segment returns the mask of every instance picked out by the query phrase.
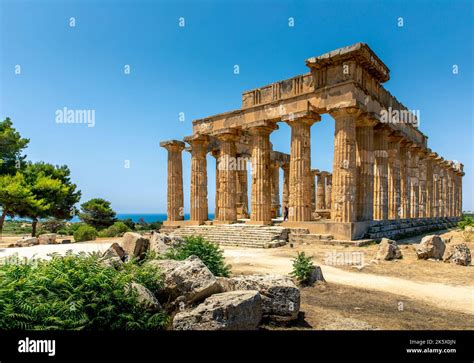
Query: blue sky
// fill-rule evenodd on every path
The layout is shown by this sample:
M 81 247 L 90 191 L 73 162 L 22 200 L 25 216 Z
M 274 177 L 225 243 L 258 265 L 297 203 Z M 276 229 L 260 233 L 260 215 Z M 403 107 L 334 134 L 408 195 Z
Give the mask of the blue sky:
M 158 146 L 161 140 L 179 139 L 192 133 L 192 120 L 239 108 L 243 91 L 307 72 L 304 59 L 361 41 L 367 43 L 391 70 L 391 79 L 384 86 L 410 109 L 420 110 L 422 131 L 429 136 L 429 146 L 445 158 L 463 162 L 465 166 L 464 189 L 464 210 L 474 210 L 473 184 L 474 140 L 473 123 L 473 1 L 139 1 L 44 1 L 0 0 L 0 118 L 11 117 L 17 129 L 31 140 L 27 153 L 29 160 L 68 165 L 83 195 L 83 201 L 96 197 L 107 198 L 117 212 L 157 213 L 166 211 L 166 151 Z M 332 170 L 334 120 L 326 115 L 312 129 L 312 167 Z M 95 127 L 78 124 L 56 124 L 55 111 L 63 108 L 95 110 Z M 288 126 L 280 123 L 280 129 L 270 136 L 275 149 L 289 153 L 290 135 Z M 183 153 L 185 208 L 189 212 L 189 153 Z M 208 166 L 210 211 L 214 205 L 214 158 L 208 157 Z M 295 27 L 288 27 L 288 17 L 294 17 Z M 184 17 L 185 27 L 178 27 L 179 17 Z M 131 74 L 124 74 L 124 65 L 130 65 Z M 21 74 L 15 74 L 15 65 L 21 65 Z M 234 74 L 234 65 L 239 65 L 241 74 Z M 68 26 L 71 17 L 75 17 L 75 27 Z M 453 65 L 458 65 L 459 73 L 453 75 Z M 185 122 L 179 120 L 179 113 L 184 112 Z M 403 17 L 403 27 L 398 26 L 399 17 Z

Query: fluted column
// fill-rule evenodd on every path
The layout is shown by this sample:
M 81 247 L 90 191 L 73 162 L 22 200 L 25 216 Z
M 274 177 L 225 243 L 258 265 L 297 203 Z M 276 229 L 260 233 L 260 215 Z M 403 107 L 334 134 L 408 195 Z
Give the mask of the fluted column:
M 273 160 L 271 163 L 270 173 L 271 175 L 271 212 L 272 218 L 277 218 L 279 215 L 280 207 L 281 207 L 280 203 L 279 186 L 279 172 L 280 164 L 277 160 Z
M 285 163 L 282 165 L 283 173 L 283 185 L 282 198 L 282 202 L 283 208 L 285 207 L 289 207 L 289 178 L 290 168 L 289 163 Z
M 360 119 L 356 129 L 356 148 L 357 152 L 356 156 L 357 170 L 357 221 L 368 221 L 373 220 L 374 174 L 374 147 L 373 142 L 374 134 L 373 123 L 366 119 Z
M 388 219 L 400 219 L 400 196 L 401 192 L 400 169 L 400 138 L 395 136 L 390 136 L 388 143 L 388 212 Z
M 238 162 L 237 163 L 238 167 L 236 173 L 237 180 L 236 185 L 236 198 L 237 218 L 249 218 L 248 209 L 248 187 L 247 164 L 247 155 L 242 154 L 237 157 Z
M 448 205 L 447 212 L 447 216 L 452 218 L 453 214 L 452 212 L 453 196 L 452 174 L 450 165 L 449 162 L 446 168 L 447 174 L 447 207 Z
M 433 218 L 434 216 L 434 207 L 433 203 L 434 199 L 433 176 L 433 162 L 429 152 L 427 156 L 426 161 L 426 217 Z
M 331 206 L 332 190 L 332 174 L 328 173 L 328 174 L 326 177 L 326 209 L 327 209 L 331 210 Z
M 419 166 L 418 164 L 419 160 L 418 151 L 418 147 L 412 146 L 409 151 L 410 155 L 409 177 L 410 179 L 410 218 L 419 218 Z
M 330 113 L 335 120 L 334 154 L 333 163 L 333 180 L 331 210 L 331 220 L 338 222 L 354 222 L 357 218 L 356 212 L 357 180 L 356 157 L 356 120 L 361 112 L 356 108 L 344 108 Z
M 419 168 L 419 218 L 427 218 L 427 195 L 426 182 L 427 178 L 426 157 L 426 150 L 421 150 L 419 154 L 419 164 L 418 162 Z
M 311 221 L 311 180 L 312 176 L 311 171 L 311 145 L 310 130 L 313 123 L 320 120 L 320 116 L 311 112 L 297 117 L 292 117 L 286 121 L 291 128 L 290 176 L 289 221 L 295 222 L 306 221 Z
M 220 145 L 219 170 L 219 207 L 217 219 L 219 223 L 229 224 L 235 222 L 237 218 L 236 207 L 236 168 L 237 164 L 236 159 L 236 147 L 235 143 L 237 136 L 235 131 L 228 131 L 217 135 Z
M 207 162 L 206 158 L 209 141 L 208 136 L 203 135 L 201 136 L 195 136 L 184 138 L 191 146 L 191 168 L 190 219 L 193 222 L 200 224 L 204 223 L 208 218 L 208 204 L 207 181 Z
M 323 171 L 321 171 L 317 173 L 317 183 L 316 204 L 316 209 L 319 210 L 325 210 L 326 208 L 326 194 L 325 196 L 326 189 L 325 191 L 326 178 L 327 172 Z
M 311 170 L 311 210 L 313 214 L 316 210 L 317 209 L 316 204 L 316 185 L 315 180 L 316 176 L 319 171 L 318 169 L 314 170 Z
M 182 152 L 185 147 L 185 143 L 177 140 L 173 140 L 169 141 L 160 142 L 160 146 L 164 148 L 168 151 L 168 176 L 167 199 L 167 221 L 164 222 L 165 225 L 171 225 L 178 221 L 184 220 L 184 199 L 183 186 L 182 163 Z
M 445 174 L 443 164 L 442 166 L 443 159 L 438 157 L 438 185 L 439 191 L 438 195 L 439 195 L 438 201 L 439 213 L 439 217 L 445 217 L 445 203 L 446 199 L 445 192 Z
M 409 148 L 409 143 L 402 141 L 400 145 L 400 205 L 400 218 L 407 219 L 405 218 L 410 218 L 410 193 L 409 170 L 410 159 Z
M 270 133 L 276 128 L 271 123 L 266 125 L 250 128 L 249 131 L 252 137 L 252 176 L 251 199 L 251 218 L 250 224 L 271 224 L 271 190 L 272 176 L 270 170 L 270 156 L 271 148 L 269 138 Z
M 388 145 L 388 133 L 385 129 L 381 128 L 375 130 L 374 135 L 374 220 L 384 220 L 388 219 L 388 151 L 387 153 Z
M 219 162 L 220 150 L 216 149 L 211 150 L 211 155 L 215 158 L 216 162 L 215 175 L 215 202 L 214 219 L 217 220 L 219 207 L 219 201 L 218 203 L 219 197 Z

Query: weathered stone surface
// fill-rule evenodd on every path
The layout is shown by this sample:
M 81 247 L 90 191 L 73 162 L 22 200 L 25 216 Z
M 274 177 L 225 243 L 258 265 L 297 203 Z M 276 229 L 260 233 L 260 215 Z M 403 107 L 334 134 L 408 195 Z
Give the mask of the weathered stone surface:
M 389 238 L 383 238 L 380 243 L 379 246 L 376 257 L 377 260 L 389 260 L 398 259 L 402 258 L 402 253 L 399 247 L 396 242 L 396 241 L 388 239 Z
M 38 238 L 34 237 L 23 237 L 15 242 L 14 246 L 17 247 L 26 247 L 36 245 L 40 244 Z
M 314 266 L 314 267 L 311 272 L 310 276 L 307 282 L 310 285 L 314 283 L 319 281 L 321 282 L 325 282 L 320 266 Z
M 258 326 L 262 317 L 262 300 L 259 291 L 234 291 L 216 294 L 208 298 L 201 304 L 194 309 L 188 312 L 183 312 L 176 314 L 173 320 L 173 328 L 176 330 L 255 330 Z
M 155 260 L 148 263 L 160 269 L 164 275 L 164 287 L 161 291 L 157 292 L 159 297 L 162 296 L 167 298 L 171 301 L 183 295 L 185 302 L 192 303 L 204 299 L 209 296 L 220 291 L 220 287 L 217 280 L 211 272 L 197 256 L 191 256 L 184 261 L 166 260 Z
M 443 259 L 446 262 L 450 262 L 459 265 L 467 266 L 471 264 L 471 251 L 465 243 L 449 245 L 444 254 Z
M 162 255 L 169 251 L 170 249 L 178 246 L 184 243 L 184 239 L 176 236 L 159 233 L 154 232 L 151 237 L 150 242 L 150 246 L 149 250 L 158 254 Z
M 445 249 L 445 244 L 441 237 L 437 235 L 430 235 L 424 237 L 420 243 L 416 248 L 416 252 L 418 259 L 427 259 L 431 258 L 436 259 L 442 259 Z
M 298 288 L 290 278 L 285 276 L 271 275 L 248 275 L 229 278 L 217 278 L 222 291 L 253 290 L 259 291 L 262 297 L 262 303 L 263 315 L 272 319 L 272 320 L 287 321 L 296 319 L 298 315 L 300 307 L 300 292 Z
M 124 234 L 122 241 L 122 247 L 130 259 L 135 258 L 139 260 L 144 258 L 146 253 L 148 250 L 150 242 L 149 239 L 137 233 L 129 232 Z
M 137 300 L 138 304 L 144 308 L 149 311 L 154 312 L 161 310 L 161 306 L 159 302 L 156 298 L 151 291 L 144 286 L 137 283 L 133 282 L 127 287 L 126 293 L 130 293 L 132 288 L 137 295 Z
M 43 234 L 38 237 L 39 241 L 39 244 L 56 244 L 56 240 L 57 236 L 55 233 L 49 233 L 47 234 Z

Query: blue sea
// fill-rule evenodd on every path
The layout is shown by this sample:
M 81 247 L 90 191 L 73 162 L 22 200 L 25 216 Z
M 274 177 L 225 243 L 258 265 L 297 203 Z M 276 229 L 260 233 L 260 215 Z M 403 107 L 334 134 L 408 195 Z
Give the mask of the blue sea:
M 120 220 L 130 219 L 134 222 L 138 222 L 141 218 L 148 223 L 160 221 L 164 221 L 167 219 L 167 215 L 164 213 L 158 213 L 154 214 L 152 213 L 148 214 L 144 213 L 117 213 L 116 218 Z M 69 221 L 74 222 L 80 222 L 79 218 L 76 216 Z M 209 213 L 209 219 L 214 219 L 214 213 Z M 189 214 L 185 214 L 185 220 L 188 220 L 190 218 Z M 19 220 L 20 218 L 15 218 L 13 220 Z M 28 219 L 21 218 L 22 220 L 26 220 Z

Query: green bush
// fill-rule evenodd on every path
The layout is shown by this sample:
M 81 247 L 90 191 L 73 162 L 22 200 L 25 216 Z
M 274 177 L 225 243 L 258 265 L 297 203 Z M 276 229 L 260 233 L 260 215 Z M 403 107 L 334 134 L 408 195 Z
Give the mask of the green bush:
M 217 245 L 206 240 L 200 236 L 190 236 L 184 238 L 185 242 L 181 245 L 170 250 L 165 256 L 165 258 L 169 258 L 177 260 L 183 260 L 193 255 L 198 256 L 201 260 L 215 276 L 221 276 L 228 277 L 230 272 L 230 266 L 226 265 L 224 259 L 222 250 Z
M 81 225 L 73 234 L 75 242 L 87 241 L 91 240 L 95 240 L 98 234 L 96 229 L 90 226 L 86 225 Z
M 101 231 L 97 234 L 101 237 L 114 237 L 121 236 L 125 233 L 131 230 L 129 228 L 124 222 L 118 221 L 111 226 Z
M 462 218 L 458 223 L 458 227 L 462 228 L 460 229 L 465 229 L 465 227 L 469 226 L 474 227 L 474 218 L 470 216 L 465 215 L 464 214 Z
M 123 264 L 119 270 L 101 265 L 97 255 L 74 255 L 70 253 L 65 256 L 53 255 L 51 260 L 31 260 L 26 263 L 17 262 L 0 265 L 0 330 L 12 329 L 45 330 L 125 330 L 162 328 L 170 322 L 164 312 L 152 313 L 137 303 L 137 292 L 123 293 L 130 282 L 137 282 L 154 291 L 162 286 L 162 277 L 157 269 L 150 265 L 139 266 L 130 262 Z
M 298 253 L 297 257 L 293 259 L 293 269 L 290 275 L 296 278 L 301 285 L 307 283 L 315 266 L 309 256 L 305 256 L 305 252 L 300 252 L 302 253 Z

